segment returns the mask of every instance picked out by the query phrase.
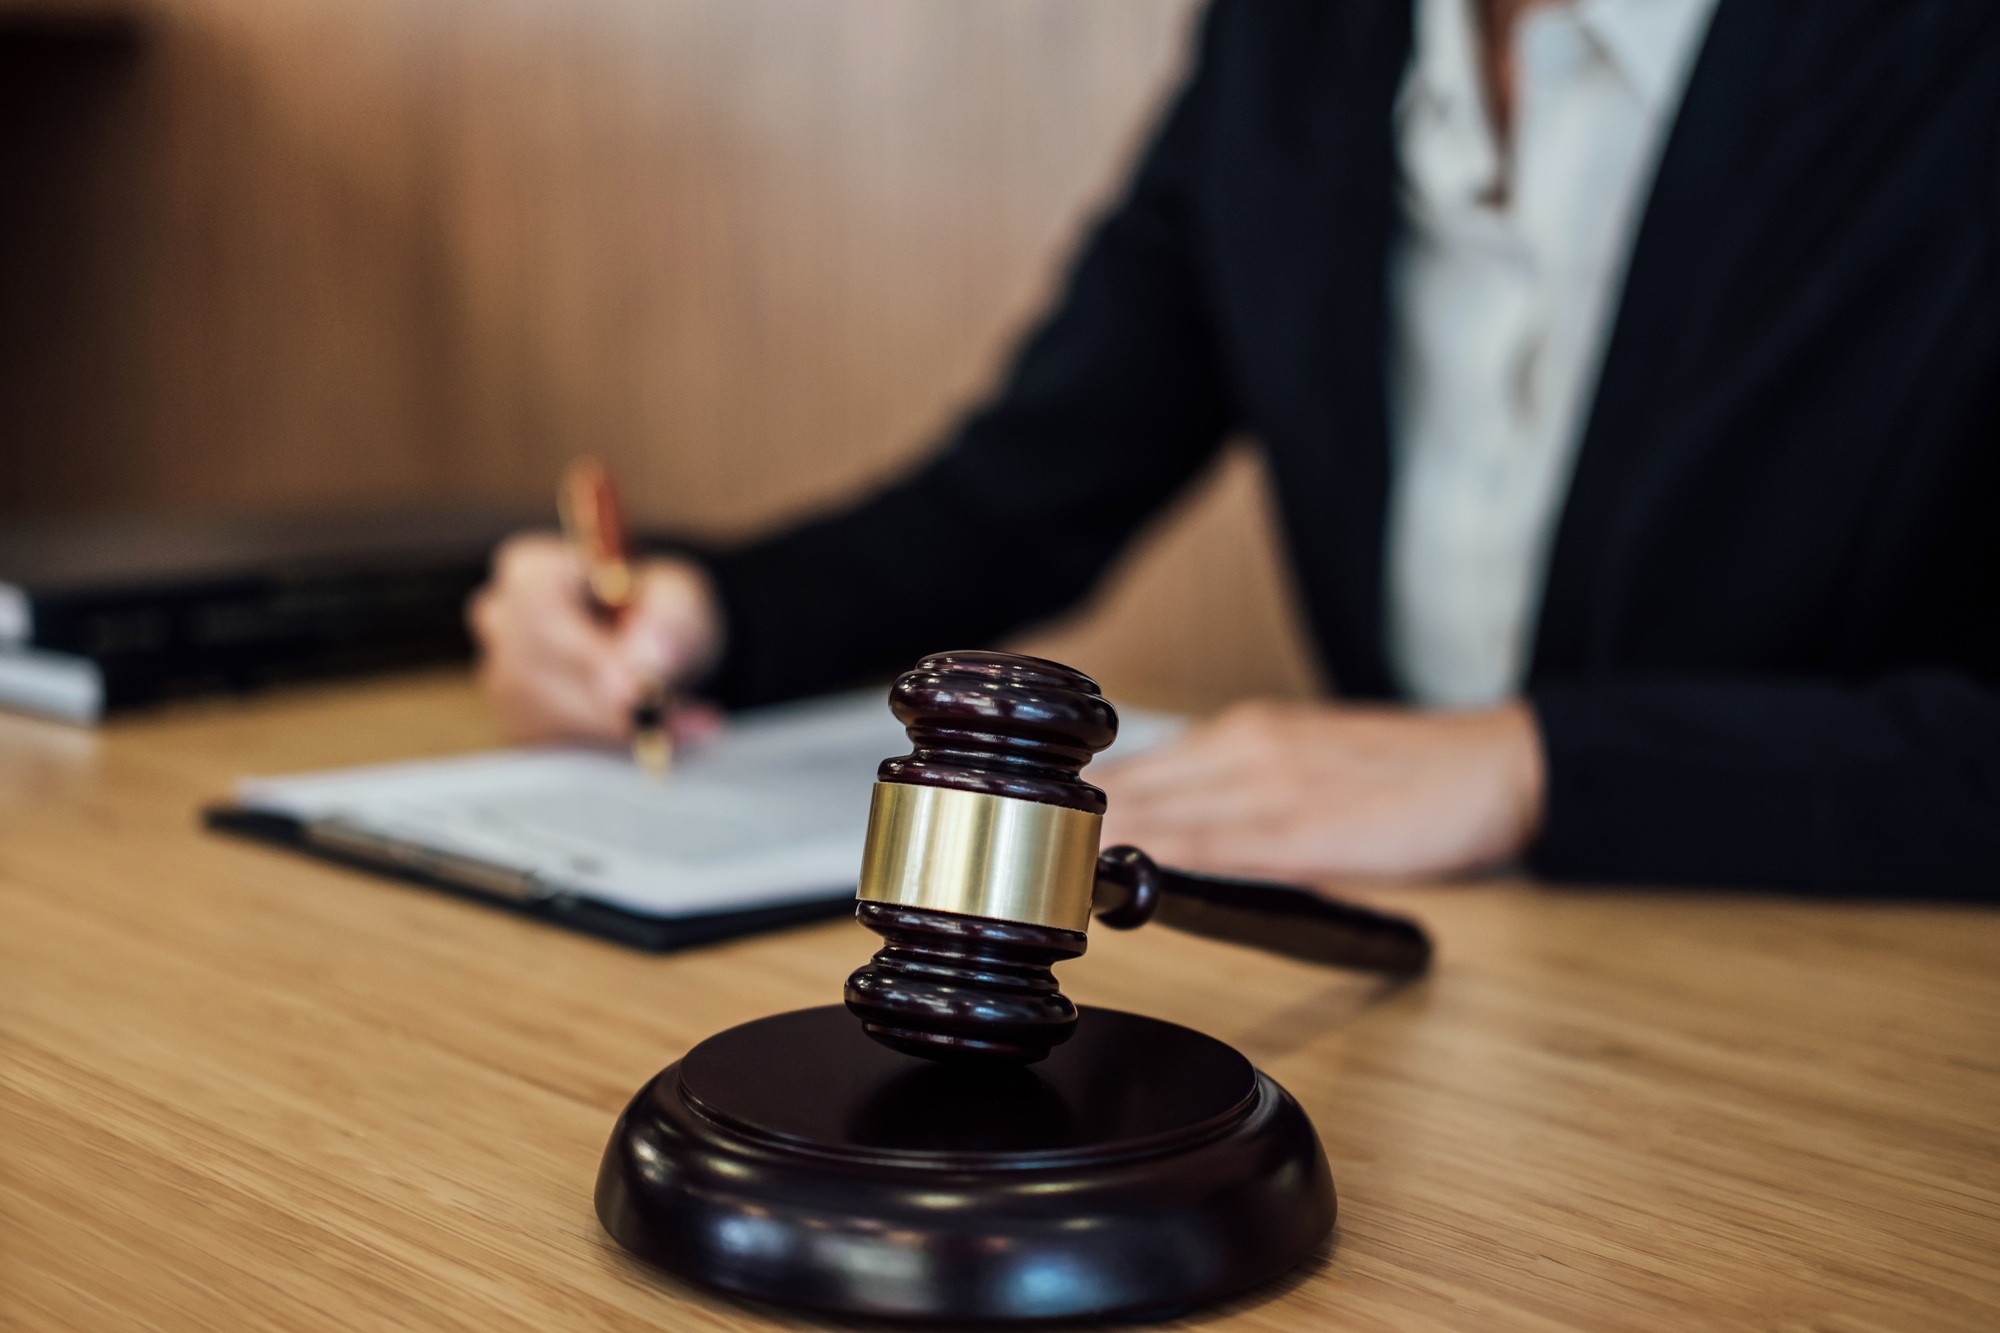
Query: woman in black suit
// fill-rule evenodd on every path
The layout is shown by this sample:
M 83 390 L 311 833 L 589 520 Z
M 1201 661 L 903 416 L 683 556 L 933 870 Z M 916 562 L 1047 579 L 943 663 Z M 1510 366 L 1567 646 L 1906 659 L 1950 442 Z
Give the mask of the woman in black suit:
M 1399 96 L 1413 63 L 1410 0 L 1219 0 L 1206 19 L 1195 73 L 1002 386 L 927 463 L 889 488 L 748 548 L 665 559 L 648 567 L 646 610 L 621 637 L 597 628 L 577 608 L 577 571 L 547 538 L 510 543 L 474 613 L 493 693 L 522 735 L 615 735 L 643 675 L 661 671 L 730 705 L 775 700 L 890 672 L 933 649 L 977 645 L 1079 600 L 1125 541 L 1240 430 L 1266 450 L 1309 623 L 1342 702 L 1238 707 L 1173 749 L 1106 772 L 1115 835 L 1187 864 L 1283 875 L 1450 872 L 1520 857 L 1550 877 L 1988 896 L 2000 889 L 2000 605 L 1995 585 L 2000 506 L 2000 9 L 1972 0 L 1720 0 L 1693 57 L 1636 218 L 1551 527 L 1515 690 L 1480 707 L 1413 708 L 1392 652 L 1388 557 L 1396 480 L 1392 268 L 1412 225 Z M 1505 145 L 1519 3 L 1488 0 L 1481 58 L 1488 115 Z

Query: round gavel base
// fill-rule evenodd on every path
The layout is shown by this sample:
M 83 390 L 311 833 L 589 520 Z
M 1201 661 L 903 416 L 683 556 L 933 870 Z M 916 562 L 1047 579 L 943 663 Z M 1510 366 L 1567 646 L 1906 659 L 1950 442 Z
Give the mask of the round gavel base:
M 616 1126 L 597 1179 L 596 1208 L 603 1225 L 625 1248 L 685 1279 L 746 1297 L 853 1315 L 930 1320 L 1024 1321 L 1092 1316 L 1165 1317 L 1276 1277 L 1310 1255 L 1332 1231 L 1336 1201 L 1325 1158 L 1309 1120 L 1291 1097 L 1229 1046 L 1184 1027 L 1114 1010 L 1083 1009 L 1074 1037 L 1036 1066 L 994 1070 L 943 1065 L 900 1054 L 870 1040 L 842 1007 L 789 1012 L 733 1028 L 703 1042 L 641 1089 Z

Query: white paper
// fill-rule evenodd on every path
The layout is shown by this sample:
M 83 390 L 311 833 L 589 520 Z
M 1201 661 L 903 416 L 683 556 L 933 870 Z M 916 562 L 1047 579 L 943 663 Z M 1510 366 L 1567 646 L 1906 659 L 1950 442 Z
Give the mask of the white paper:
M 544 893 L 583 896 L 655 916 L 680 917 L 851 895 L 858 873 L 875 770 L 883 758 L 909 752 L 909 741 L 877 689 L 741 714 L 713 742 L 683 748 L 665 780 L 644 774 L 626 754 L 597 749 L 535 748 L 276 778 L 246 778 L 237 785 L 240 805 L 501 869 Z M 1112 751 L 1125 756 L 1171 739 L 1185 724 L 1171 715 L 1121 710 L 1121 736 Z

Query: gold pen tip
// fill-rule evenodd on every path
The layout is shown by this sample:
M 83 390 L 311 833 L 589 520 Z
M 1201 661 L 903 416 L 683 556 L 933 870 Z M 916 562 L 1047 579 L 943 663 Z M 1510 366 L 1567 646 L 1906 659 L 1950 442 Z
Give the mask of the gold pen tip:
M 632 747 L 634 760 L 641 769 L 655 777 L 665 777 L 671 769 L 673 757 L 673 743 L 671 738 L 663 729 L 641 729 L 635 734 Z

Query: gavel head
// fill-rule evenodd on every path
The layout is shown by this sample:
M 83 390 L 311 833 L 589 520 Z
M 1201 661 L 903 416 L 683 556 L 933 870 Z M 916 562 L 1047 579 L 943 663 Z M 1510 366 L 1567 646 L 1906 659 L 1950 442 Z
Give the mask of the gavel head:
M 874 1038 L 907 1053 L 943 1060 L 1011 1064 L 1038 1061 L 1074 1031 L 1076 1009 L 1057 987 L 1051 965 L 1085 952 L 1105 795 L 1078 776 L 1083 766 L 1117 736 L 1117 715 L 1090 678 L 1056 663 L 1015 654 L 967 651 L 929 655 L 893 684 L 889 703 L 914 743 L 911 754 L 885 760 L 878 771 L 859 886 L 858 918 L 887 942 L 846 984 L 845 1003 Z

